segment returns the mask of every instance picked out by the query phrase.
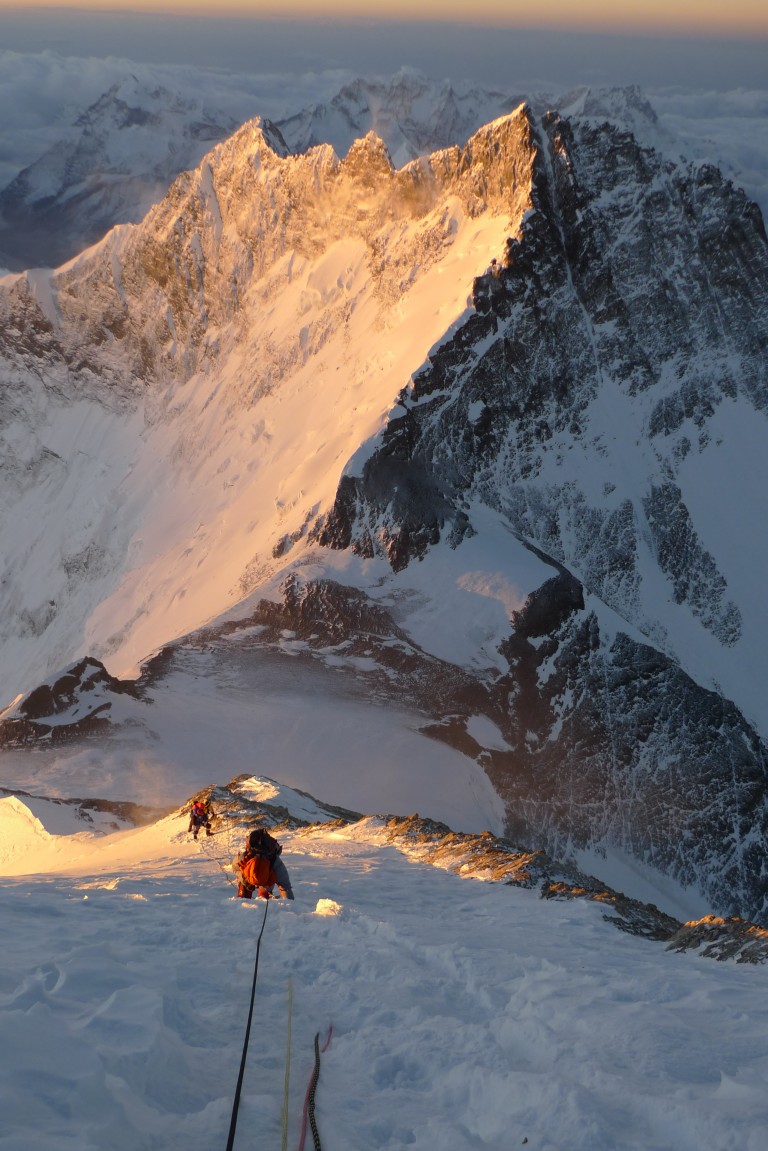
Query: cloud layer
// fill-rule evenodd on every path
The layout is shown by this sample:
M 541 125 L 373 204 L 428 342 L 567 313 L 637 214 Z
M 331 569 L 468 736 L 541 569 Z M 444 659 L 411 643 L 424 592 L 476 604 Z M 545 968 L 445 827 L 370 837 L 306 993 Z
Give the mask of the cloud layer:
M 0 189 L 57 141 L 72 132 L 76 117 L 114 84 L 132 74 L 148 85 L 161 85 L 202 98 L 209 108 L 241 122 L 257 114 L 279 120 L 313 103 L 328 101 L 351 76 L 378 72 L 337 68 L 297 70 L 302 62 L 285 54 L 275 57 L 273 69 L 244 70 L 177 64 L 154 64 L 112 56 L 69 56 L 47 49 L 34 53 L 0 50 L 0 107 L 4 108 L 0 129 Z M 681 81 L 672 86 L 645 85 L 663 123 L 681 139 L 689 159 L 711 159 L 719 164 L 758 201 L 768 218 L 768 87 L 739 87 L 725 92 L 717 89 L 715 77 L 711 88 L 684 84 L 685 60 L 681 64 Z M 561 91 L 576 81 L 577 67 L 558 84 L 544 78 L 512 76 L 504 91 Z M 612 79 L 598 68 L 591 77 L 589 68 L 583 69 L 582 83 L 606 83 Z M 453 79 L 483 71 L 468 57 L 464 74 L 455 71 Z

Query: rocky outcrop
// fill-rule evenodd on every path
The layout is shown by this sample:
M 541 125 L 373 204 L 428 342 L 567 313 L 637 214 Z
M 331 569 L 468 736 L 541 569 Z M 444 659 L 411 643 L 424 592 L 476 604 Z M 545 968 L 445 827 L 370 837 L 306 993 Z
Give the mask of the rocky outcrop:
M 722 961 L 733 959 L 737 963 L 763 964 L 768 958 L 768 931 L 758 925 L 736 917 L 723 918 L 710 915 L 699 920 L 686 923 L 679 928 L 670 939 L 667 949 L 677 951 L 698 951 L 702 956 Z
M 133 682 L 120 680 L 110 675 L 100 661 L 89 657 L 74 663 L 48 682 L 33 689 L 0 713 L 0 748 L 10 749 L 43 744 L 53 744 L 100 735 L 116 729 L 124 716 L 115 717 L 115 705 L 123 698 L 142 699 L 142 693 Z

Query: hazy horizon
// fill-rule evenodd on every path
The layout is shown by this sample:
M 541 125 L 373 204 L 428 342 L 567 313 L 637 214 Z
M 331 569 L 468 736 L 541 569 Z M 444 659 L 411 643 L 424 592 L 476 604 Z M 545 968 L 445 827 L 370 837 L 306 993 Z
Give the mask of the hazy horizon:
M 363 74 L 389 74 L 406 65 L 437 78 L 469 79 L 489 84 L 562 88 L 574 84 L 638 84 L 643 87 L 696 86 L 719 90 L 768 87 L 768 39 L 641 34 L 628 35 L 609 31 L 567 31 L 551 27 L 490 27 L 481 24 L 423 20 L 307 20 L 247 17 L 183 16 L 145 12 L 8 6 L 0 0 L 0 43 L 6 52 L 33 53 L 48 51 L 75 57 L 118 57 L 144 63 L 198 65 L 242 71 L 296 73 L 341 69 Z
M 0 0 L 0 189 L 72 130 L 76 118 L 105 92 L 129 75 L 195 95 L 216 113 L 240 122 L 258 113 L 277 120 L 319 100 L 330 100 L 343 84 L 356 77 L 390 77 L 408 67 L 436 81 L 466 82 L 503 93 L 556 95 L 581 86 L 600 87 L 637 85 L 649 94 L 664 123 L 687 141 L 693 155 L 721 163 L 768 212 L 768 46 L 766 40 L 570 32 L 549 28 L 502 28 L 434 21 L 312 20 L 186 17 L 122 11 L 10 6 Z

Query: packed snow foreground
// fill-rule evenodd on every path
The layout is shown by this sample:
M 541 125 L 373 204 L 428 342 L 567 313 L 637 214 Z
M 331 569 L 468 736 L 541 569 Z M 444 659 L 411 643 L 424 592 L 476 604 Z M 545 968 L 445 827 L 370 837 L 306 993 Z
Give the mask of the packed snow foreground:
M 341 1151 L 408 1148 L 445 1151 L 522 1146 L 557 1151 L 763 1149 L 768 1135 L 768 1035 L 763 966 L 711 962 L 699 951 L 677 953 L 607 923 L 599 902 L 542 900 L 536 889 L 480 880 L 482 869 L 424 863 L 424 836 L 413 835 L 414 820 L 404 821 L 398 838 L 386 818 L 340 819 L 324 804 L 266 779 L 250 779 L 234 789 L 280 837 L 296 895 L 295 902 L 237 900 L 227 859 L 242 831 L 216 789 L 214 836 L 195 844 L 187 833 L 186 807 L 138 828 L 89 830 L 65 804 L 8 796 L 0 801 L 0 860 L 4 958 L 0 1004 L 0 1148 L 210 1151 L 226 1144 L 244 1036 L 258 935 L 263 925 L 252 1030 L 234 1147 L 298 1145 L 307 1085 L 315 1063 L 314 1036 L 326 1042 L 314 1103 L 321 1146 Z

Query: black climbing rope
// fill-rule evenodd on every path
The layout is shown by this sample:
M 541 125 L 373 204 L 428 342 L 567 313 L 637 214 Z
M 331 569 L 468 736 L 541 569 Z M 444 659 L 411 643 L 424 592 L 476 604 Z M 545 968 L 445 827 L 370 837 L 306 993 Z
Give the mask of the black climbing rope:
M 228 1139 L 225 1151 L 232 1151 L 234 1143 L 241 1092 L 246 1062 L 253 1012 L 259 961 L 260 946 L 265 927 L 269 904 L 269 900 L 266 900 L 263 921 L 257 941 L 254 971 L 249 1010 L 239 1073 L 234 1099 Z

